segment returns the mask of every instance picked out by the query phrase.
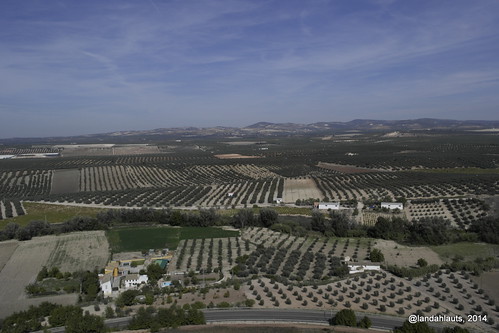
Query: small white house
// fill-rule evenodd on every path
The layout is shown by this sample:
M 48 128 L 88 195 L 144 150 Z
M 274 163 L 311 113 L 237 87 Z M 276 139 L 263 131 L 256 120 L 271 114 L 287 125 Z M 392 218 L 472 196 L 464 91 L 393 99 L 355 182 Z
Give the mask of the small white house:
M 320 210 L 336 210 L 340 209 L 340 202 L 321 202 L 315 207 L 318 208 Z
M 142 284 L 148 283 L 148 279 L 147 275 L 132 274 L 128 274 L 124 279 L 125 289 L 134 288 Z
M 350 274 L 361 273 L 367 271 L 379 271 L 381 270 L 380 265 L 368 265 L 350 264 L 348 265 L 349 273 Z
M 392 202 L 382 202 L 381 204 L 381 208 L 386 208 L 392 210 L 396 209 L 403 210 L 403 204 L 398 202 L 390 203 Z
M 107 274 L 100 277 L 100 288 L 105 296 L 113 294 L 112 293 L 112 288 L 113 278 L 112 274 Z

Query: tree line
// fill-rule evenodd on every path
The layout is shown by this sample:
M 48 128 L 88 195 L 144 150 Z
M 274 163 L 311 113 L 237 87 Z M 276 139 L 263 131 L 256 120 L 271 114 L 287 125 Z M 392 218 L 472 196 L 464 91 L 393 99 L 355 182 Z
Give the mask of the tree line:
M 48 316 L 48 323 L 50 327 L 56 327 L 65 326 L 65 332 L 72 333 L 80 333 L 91 332 L 98 333 L 107 331 L 104 322 L 104 318 L 94 315 L 90 315 L 88 312 L 84 313 L 80 307 L 72 305 L 66 306 L 58 305 L 48 302 L 44 302 L 37 306 L 30 306 L 28 310 L 17 312 L 5 318 L 1 325 L 2 332 L 9 333 L 24 333 L 37 331 L 43 329 L 42 322 Z
M 481 241 L 499 244 L 499 218 L 485 217 L 472 222 L 469 230 L 459 230 L 451 226 L 449 222 L 442 218 L 428 217 L 411 222 L 398 217 L 389 218 L 379 217 L 377 223 L 373 226 L 360 225 L 343 212 L 331 211 L 326 215 L 318 211 L 314 211 L 311 218 L 304 217 L 297 221 L 286 221 L 286 217 L 281 219 L 276 211 L 270 208 L 262 208 L 257 213 L 252 209 L 240 209 L 232 217 L 222 216 L 214 209 L 201 209 L 197 211 L 185 211 L 168 209 L 158 210 L 149 208 L 139 209 L 111 209 L 100 212 L 95 217 L 81 216 L 76 216 L 62 223 L 54 224 L 39 220 L 31 221 L 25 227 L 10 221 L 0 233 L 0 241 L 9 239 L 28 240 L 36 236 L 65 233 L 77 231 L 100 230 L 106 230 L 116 224 L 150 224 L 154 223 L 167 224 L 174 226 L 193 226 L 197 227 L 218 226 L 229 224 L 237 228 L 254 227 L 264 227 L 301 236 L 311 231 L 320 233 L 328 237 L 367 237 L 387 239 L 403 243 L 415 245 L 437 245 L 462 241 Z

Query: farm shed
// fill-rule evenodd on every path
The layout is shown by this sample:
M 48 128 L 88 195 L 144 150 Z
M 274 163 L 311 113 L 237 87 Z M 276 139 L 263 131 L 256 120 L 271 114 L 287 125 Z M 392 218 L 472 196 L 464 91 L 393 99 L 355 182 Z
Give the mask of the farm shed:
M 320 210 L 336 210 L 340 209 L 340 203 L 338 202 L 322 202 L 324 203 L 318 202 L 320 203 L 314 203 L 314 207 L 319 209 Z
M 392 203 L 386 202 L 382 202 L 381 204 L 381 208 L 386 208 L 392 210 L 397 209 L 402 210 L 403 208 L 403 204 L 398 202 Z

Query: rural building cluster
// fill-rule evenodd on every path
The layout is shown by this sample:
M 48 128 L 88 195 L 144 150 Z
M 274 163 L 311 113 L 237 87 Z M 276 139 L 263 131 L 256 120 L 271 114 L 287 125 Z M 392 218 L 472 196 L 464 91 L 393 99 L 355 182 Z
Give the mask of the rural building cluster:
M 166 255 L 155 256 L 154 250 L 150 250 L 148 255 L 145 255 L 144 258 L 122 259 L 110 261 L 104 269 L 104 273 L 99 275 L 100 288 L 105 296 L 117 296 L 121 292 L 130 289 L 137 289 L 149 282 L 148 277 L 145 273 L 146 267 L 153 264 L 158 266 L 163 270 L 165 270 L 172 259 L 172 253 L 164 254 Z M 161 281 L 161 286 L 166 286 L 168 282 Z M 167 253 L 168 249 L 163 251 Z

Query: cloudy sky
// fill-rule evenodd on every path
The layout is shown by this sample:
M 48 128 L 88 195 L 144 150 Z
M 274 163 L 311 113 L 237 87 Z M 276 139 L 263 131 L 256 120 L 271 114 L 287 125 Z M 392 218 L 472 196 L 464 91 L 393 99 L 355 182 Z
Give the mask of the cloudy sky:
M 311 123 L 318 121 L 347 121 L 358 118 L 383 119 L 409 119 L 425 117 L 456 119 L 498 119 L 499 91 L 499 2 L 495 0 L 401 1 L 378 0 L 374 1 L 272 0 L 259 1 L 129 0 L 74 0 L 1 0 L 0 5 L 0 137 L 74 135 L 122 130 L 185 126 L 246 126 L 259 121 Z

